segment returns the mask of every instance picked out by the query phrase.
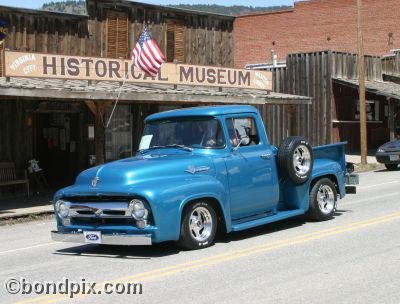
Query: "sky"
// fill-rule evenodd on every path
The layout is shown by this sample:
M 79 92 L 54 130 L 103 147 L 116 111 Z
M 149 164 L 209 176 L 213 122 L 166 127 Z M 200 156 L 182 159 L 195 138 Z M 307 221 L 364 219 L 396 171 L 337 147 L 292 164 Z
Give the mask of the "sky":
M 159 5 L 176 4 L 216 4 L 228 6 L 237 5 L 244 5 L 256 7 L 263 6 L 267 7 L 270 6 L 288 5 L 292 6 L 294 1 L 295 0 L 245 0 L 247 1 L 239 0 L 177 0 L 139 0 L 136 2 L 140 2 Z M 5 6 L 36 9 L 41 7 L 43 3 L 54 2 L 59 2 L 56 0 L 0 0 L 0 5 Z

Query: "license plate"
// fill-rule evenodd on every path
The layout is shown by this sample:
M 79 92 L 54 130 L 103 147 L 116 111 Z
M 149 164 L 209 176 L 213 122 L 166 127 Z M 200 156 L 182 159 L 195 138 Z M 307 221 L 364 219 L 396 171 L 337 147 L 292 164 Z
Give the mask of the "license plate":
M 399 155 L 390 155 L 389 158 L 390 156 L 390 161 L 398 161 L 400 159 Z
M 83 232 L 84 236 L 85 243 L 89 243 L 100 244 L 102 243 L 101 234 L 101 232 L 99 231 L 85 231 Z

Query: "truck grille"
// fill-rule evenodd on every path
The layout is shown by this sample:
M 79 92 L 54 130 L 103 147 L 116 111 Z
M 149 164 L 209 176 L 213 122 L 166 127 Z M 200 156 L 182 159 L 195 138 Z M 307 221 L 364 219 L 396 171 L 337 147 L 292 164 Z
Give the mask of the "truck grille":
M 71 202 L 83 203 L 90 202 L 96 202 L 100 203 L 105 202 L 125 202 L 129 203 L 132 199 L 131 197 L 123 196 L 113 196 L 98 195 L 94 196 L 78 196 L 66 197 L 65 199 Z

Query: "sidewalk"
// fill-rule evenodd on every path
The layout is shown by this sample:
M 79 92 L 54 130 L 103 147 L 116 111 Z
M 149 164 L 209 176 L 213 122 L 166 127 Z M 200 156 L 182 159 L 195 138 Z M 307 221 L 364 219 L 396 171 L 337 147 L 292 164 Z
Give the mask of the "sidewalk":
M 346 162 L 351 162 L 355 164 L 360 163 L 361 163 L 361 156 L 359 155 L 346 155 Z M 377 161 L 375 156 L 367 156 L 367 163 L 370 164 L 377 164 Z
M 52 199 L 51 195 L 42 195 L 38 196 L 34 196 L 30 198 L 22 197 L 10 197 L 6 199 L 1 198 L 0 203 L 0 220 L 12 218 L 24 217 L 32 215 L 49 214 L 53 212 L 53 207 L 50 201 Z

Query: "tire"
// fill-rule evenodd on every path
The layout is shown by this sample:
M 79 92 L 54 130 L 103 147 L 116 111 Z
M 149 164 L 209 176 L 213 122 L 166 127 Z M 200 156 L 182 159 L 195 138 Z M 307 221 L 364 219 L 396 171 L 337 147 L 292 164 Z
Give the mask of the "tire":
M 399 164 L 384 164 L 384 166 L 385 166 L 387 170 L 392 171 L 397 169 L 398 165 Z
M 277 159 L 279 171 L 282 176 L 296 184 L 301 184 L 307 181 L 312 172 L 313 164 L 313 152 L 308 140 L 302 137 L 294 136 L 285 139 L 281 144 L 278 151 Z
M 333 182 L 328 178 L 322 178 L 315 183 L 310 192 L 310 204 L 308 214 L 313 220 L 322 221 L 328 220 L 332 218 L 336 209 L 337 197 L 337 193 L 336 188 Z
M 217 229 L 217 217 L 214 209 L 208 201 L 197 201 L 187 205 L 184 209 L 182 217 L 180 237 L 178 244 L 182 247 L 191 250 L 199 249 L 209 247 L 213 243 Z

